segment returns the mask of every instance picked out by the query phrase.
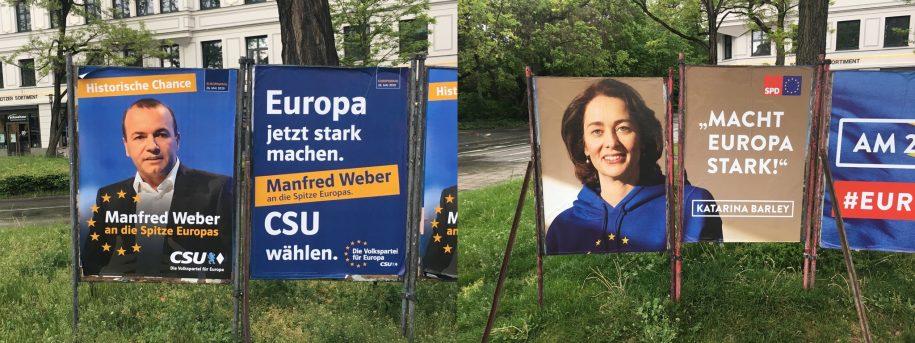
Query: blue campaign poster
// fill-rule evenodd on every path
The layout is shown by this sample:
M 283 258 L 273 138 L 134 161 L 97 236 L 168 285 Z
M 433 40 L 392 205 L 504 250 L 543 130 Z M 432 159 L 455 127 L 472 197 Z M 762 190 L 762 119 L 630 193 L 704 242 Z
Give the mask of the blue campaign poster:
M 844 220 L 850 247 L 854 249 L 905 252 L 915 252 L 915 210 L 915 153 L 915 72 L 857 71 L 838 71 L 833 73 L 832 102 L 828 147 L 829 161 L 841 213 Z M 825 194 L 822 226 L 821 245 L 826 248 L 841 248 L 830 195 L 827 190 Z
M 428 72 L 426 135 L 423 216 L 423 230 L 421 238 L 422 270 L 424 275 L 448 279 L 457 279 L 458 206 L 457 195 L 457 129 L 458 99 L 457 70 L 449 68 L 430 68 Z
M 251 277 L 257 279 L 346 278 L 353 275 L 397 275 L 403 272 L 406 223 L 408 102 L 408 68 L 344 68 L 269 66 L 254 66 L 252 171 L 254 176 L 251 251 Z
M 234 155 L 236 104 L 236 70 L 118 68 L 114 67 L 80 67 L 76 91 L 79 158 L 79 182 L 78 205 L 80 232 L 80 262 L 83 277 L 97 280 L 109 278 L 182 281 L 229 280 L 232 274 L 234 227 Z

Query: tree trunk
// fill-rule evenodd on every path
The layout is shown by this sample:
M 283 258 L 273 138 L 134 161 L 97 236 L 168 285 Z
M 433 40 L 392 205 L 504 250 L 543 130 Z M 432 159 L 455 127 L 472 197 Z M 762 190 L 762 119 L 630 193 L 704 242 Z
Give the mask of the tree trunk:
M 778 66 L 784 66 L 785 64 L 785 56 L 786 54 L 784 41 L 779 41 L 775 43 L 776 54 L 775 65 Z
M 708 65 L 717 65 L 717 29 L 713 28 L 710 28 L 708 58 Z
M 66 74 L 60 76 L 55 71 L 54 76 L 54 101 L 51 105 L 51 127 L 48 131 L 48 150 L 44 152 L 46 157 L 53 157 L 57 156 L 57 147 L 60 143 L 61 128 L 63 127 L 63 123 L 66 117 L 60 109 L 61 106 L 60 85 L 58 77 L 64 78 Z
M 67 76 L 65 72 L 59 72 L 56 66 L 53 73 L 54 83 L 53 100 L 51 110 L 51 116 L 49 132 L 49 139 L 46 152 L 46 157 L 53 157 L 57 156 L 57 148 L 59 144 L 62 133 L 62 128 L 65 127 L 66 115 L 66 111 L 62 110 L 62 98 L 61 83 L 65 81 Z M 68 137 L 68 144 L 74 144 L 72 137 Z
M 716 5 L 713 0 L 705 0 L 703 2 L 708 23 L 708 60 L 708 65 L 717 65 L 718 56 L 717 52 L 718 42 L 717 43 L 718 17 L 719 12 L 716 8 Z M 725 0 L 718 0 L 723 1 Z
M 62 83 L 66 82 L 66 56 L 61 48 L 56 49 L 56 59 L 53 66 L 53 86 L 54 86 L 49 133 L 49 138 L 47 148 L 45 155 L 48 157 L 53 157 L 57 156 L 57 148 L 59 144 L 62 133 L 62 129 L 65 125 L 66 117 L 66 112 L 62 107 Z M 72 8 L 73 1 L 60 1 L 59 6 L 57 20 L 57 26 L 58 42 L 63 42 L 66 35 L 66 19 Z M 68 144 L 74 144 L 72 137 L 68 137 Z
M 798 43 L 796 59 L 796 65 L 815 65 L 818 61 L 818 55 L 825 54 L 826 46 L 826 28 L 829 0 L 805 0 L 800 2 L 799 6 Z
M 780 36 L 777 40 L 775 45 L 776 51 L 776 56 L 775 65 L 780 66 L 785 66 L 785 57 L 786 53 L 785 48 L 785 38 L 782 36 L 786 35 L 785 22 L 785 18 L 787 14 L 787 7 L 777 7 L 777 22 L 776 20 L 777 29 L 780 33 Z
M 281 28 L 282 42 L 282 58 L 284 64 L 297 65 L 328 65 L 332 66 L 339 65 L 339 61 L 336 49 L 328 0 L 277 0 L 277 5 Z

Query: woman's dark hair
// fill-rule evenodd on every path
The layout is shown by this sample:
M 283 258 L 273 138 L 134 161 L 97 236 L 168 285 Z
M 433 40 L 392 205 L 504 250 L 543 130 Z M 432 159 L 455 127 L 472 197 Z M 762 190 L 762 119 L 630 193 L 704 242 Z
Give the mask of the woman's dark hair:
M 661 123 L 655 118 L 653 110 L 649 109 L 638 92 L 625 83 L 611 79 L 603 79 L 591 85 L 576 97 L 567 107 L 562 118 L 561 134 L 571 160 L 574 164 L 576 177 L 585 185 L 595 188 L 599 186 L 597 171 L 587 160 L 584 150 L 584 132 L 583 117 L 587 104 L 596 97 L 600 95 L 623 100 L 631 118 L 635 124 L 639 139 L 640 151 L 640 176 L 639 183 L 644 184 L 654 178 L 659 172 L 659 168 L 656 162 L 661 156 L 662 143 L 661 138 Z

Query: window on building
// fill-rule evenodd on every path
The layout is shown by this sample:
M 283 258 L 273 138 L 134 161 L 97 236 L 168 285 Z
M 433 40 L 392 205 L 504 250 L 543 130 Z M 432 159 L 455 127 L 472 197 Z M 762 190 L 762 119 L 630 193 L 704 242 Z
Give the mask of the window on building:
M 161 47 L 166 56 L 160 60 L 160 67 L 180 68 L 180 56 L 179 47 L 176 43 L 172 45 L 165 45 Z
M 220 1 L 218 0 L 200 0 L 200 8 L 203 9 L 210 9 L 219 8 L 220 6 Z
M 266 1 L 264 0 L 245 0 L 245 4 L 247 4 L 262 3 Z
M 203 64 L 202 64 L 204 68 L 223 68 L 222 57 L 222 52 L 221 41 L 217 40 L 215 41 L 206 41 L 201 43 L 202 48 Z
M 246 37 L 246 57 L 251 58 L 255 61 L 255 64 L 269 64 L 268 55 L 267 36 L 260 36 L 256 37 Z
M 68 128 L 68 121 L 64 120 L 62 127 L 60 128 L 61 132 L 60 140 L 59 143 L 61 147 L 68 147 L 69 145 Z
M 764 32 L 758 31 L 752 31 L 752 56 L 766 56 L 771 55 L 771 43 L 768 37 Z
M 17 25 L 17 32 L 26 32 L 31 31 L 31 26 L 30 9 L 29 4 L 21 0 L 17 1 L 15 6 L 17 15 L 16 17 Z
M 4 80 L 3 67 L 2 63 L 0 63 L 0 89 L 4 88 Z
M 355 26 L 348 26 L 344 27 L 344 56 L 353 60 L 365 60 L 369 53 L 370 47 L 367 37 L 368 37 L 368 25 L 357 25 Z
M 129 0 L 112 0 L 112 16 L 116 19 L 126 18 L 130 17 Z
M 49 10 L 50 29 L 51 28 L 55 28 L 59 27 L 58 23 L 59 17 L 59 10 Z
M 837 33 L 836 50 L 852 50 L 859 49 L 860 20 L 853 20 L 849 21 L 839 21 L 837 24 Z
M 399 39 L 399 51 L 401 55 L 408 55 L 414 53 L 420 53 L 425 52 L 428 48 L 428 24 L 426 20 L 418 19 L 412 19 L 408 20 L 401 20 L 398 27 Z
M 101 8 L 99 0 L 84 0 L 85 7 L 85 11 L 86 11 L 85 15 L 87 24 L 91 20 L 96 20 L 101 19 Z
M 885 20 L 884 43 L 884 47 L 895 47 L 908 46 L 909 29 L 910 21 L 910 16 L 899 16 L 895 17 L 887 17 Z
M 733 42 L 732 37 L 733 36 L 728 35 L 724 35 L 723 38 L 723 59 L 725 60 L 732 59 Z
M 160 12 L 162 13 L 166 13 L 175 12 L 178 10 L 177 3 L 178 0 L 160 0 Z
M 21 77 L 21 86 L 25 87 L 28 86 L 36 86 L 36 81 L 34 65 L 34 59 L 23 59 L 19 60 L 19 64 Z
M 154 10 L 153 9 L 151 0 L 136 0 L 136 16 L 144 16 L 154 14 Z
M 28 148 L 41 148 L 41 136 L 40 121 L 37 113 L 32 112 L 28 115 L 29 121 L 28 139 L 23 142 L 28 144 Z

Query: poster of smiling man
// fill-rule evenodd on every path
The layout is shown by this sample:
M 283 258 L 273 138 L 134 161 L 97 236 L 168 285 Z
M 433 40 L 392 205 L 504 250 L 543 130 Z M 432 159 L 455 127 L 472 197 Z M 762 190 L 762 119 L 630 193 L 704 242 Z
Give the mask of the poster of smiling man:
M 667 250 L 666 197 L 662 164 L 664 130 L 662 124 L 666 115 L 666 89 L 661 78 L 598 78 L 534 77 L 536 115 L 540 126 L 540 136 L 544 214 L 546 226 L 545 253 L 550 254 L 578 254 L 662 251 Z M 686 240 L 696 240 L 703 236 L 720 236 L 720 226 L 716 218 L 696 218 L 686 224 Z M 712 195 L 702 188 L 690 187 L 687 191 L 688 198 L 713 201 Z
M 720 218 L 724 242 L 800 242 L 806 162 L 815 67 L 725 67 L 687 66 L 685 74 L 685 121 L 682 125 L 684 132 L 686 182 L 703 186 L 716 196 L 714 202 L 703 199 L 685 199 L 686 220 L 698 218 Z
M 206 280 L 217 282 L 231 280 L 234 231 L 234 159 L 236 72 L 228 70 L 105 68 L 82 67 L 77 85 L 79 176 L 80 260 L 83 278 L 91 280 L 134 279 L 198 282 Z

